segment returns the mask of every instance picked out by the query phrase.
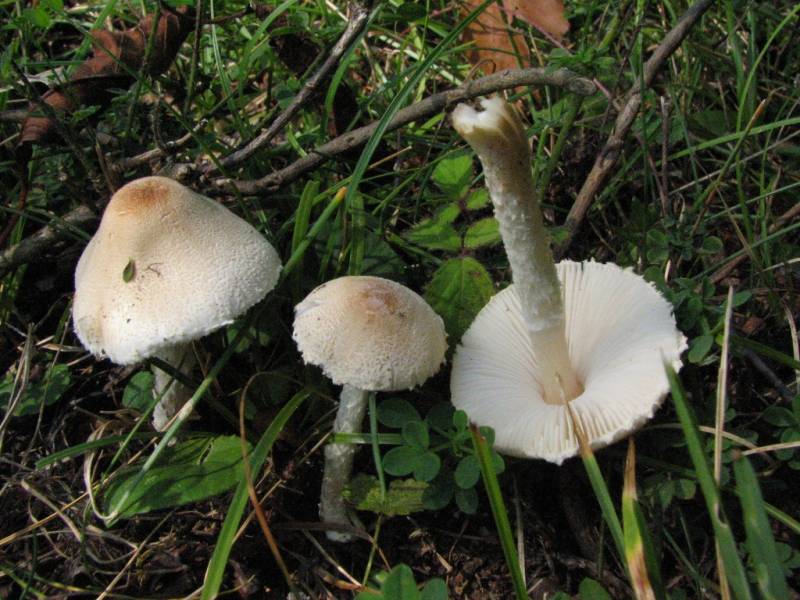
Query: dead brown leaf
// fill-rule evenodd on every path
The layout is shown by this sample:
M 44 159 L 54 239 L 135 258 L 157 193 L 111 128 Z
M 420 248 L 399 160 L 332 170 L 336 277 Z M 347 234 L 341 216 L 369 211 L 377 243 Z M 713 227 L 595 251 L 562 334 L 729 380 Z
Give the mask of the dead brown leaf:
M 466 31 L 464 35 L 465 41 L 474 41 L 474 48 L 469 57 L 471 63 L 479 66 L 483 72 L 488 74 L 505 69 L 531 66 L 531 54 L 524 37 L 520 32 L 514 31 L 510 24 L 517 18 L 559 40 L 569 31 L 569 24 L 564 15 L 564 6 L 562 0 L 503 0 L 489 6 L 483 13 Z M 469 13 L 481 4 L 481 0 L 464 0 L 463 11 Z
M 193 27 L 194 20 L 188 7 L 183 7 L 177 11 L 162 13 L 156 26 L 154 43 L 147 65 L 144 65 L 147 41 L 153 26 L 153 14 L 143 18 L 135 27 L 119 32 L 100 30 L 91 32 L 94 49 L 93 55 L 76 68 L 66 83 L 50 89 L 42 96 L 42 100 L 59 114 L 68 114 L 87 104 L 104 106 L 111 100 L 111 88 L 128 87 L 134 80 L 133 75 L 144 67 L 147 73 L 154 75 L 165 71 L 173 61 L 181 45 Z M 56 126 L 51 117 L 29 115 L 22 124 L 19 146 L 29 149 L 31 144 L 48 142 L 54 138 Z M 39 112 L 36 104 L 29 108 L 30 113 Z

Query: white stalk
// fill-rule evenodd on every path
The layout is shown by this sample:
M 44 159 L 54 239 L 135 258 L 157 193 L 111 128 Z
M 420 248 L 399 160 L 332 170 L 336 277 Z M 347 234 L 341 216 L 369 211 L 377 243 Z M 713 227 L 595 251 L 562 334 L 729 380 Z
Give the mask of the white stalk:
M 194 390 L 177 381 L 168 373 L 153 366 L 154 382 L 153 393 L 155 397 L 160 398 L 152 413 L 153 427 L 158 431 L 164 431 L 169 421 L 192 395 Z M 190 376 L 195 363 L 194 356 L 190 343 L 169 346 L 159 351 L 156 356 L 184 374 Z
M 342 493 L 346 484 L 350 478 L 356 445 L 330 443 L 325 448 L 325 459 L 321 491 L 320 512 L 321 519 L 324 523 L 351 526 Z M 369 392 L 346 384 L 342 388 L 339 405 L 333 429 L 334 433 L 351 433 L 360 429 L 365 413 Z M 329 530 L 326 534 L 331 541 L 346 542 L 353 538 L 348 534 Z
M 484 110 L 479 112 L 464 104 L 457 106 L 452 115 L 453 126 L 475 151 L 480 159 L 511 269 L 514 283 L 535 353 L 540 383 L 543 387 L 545 402 L 561 404 L 574 398 L 581 392 L 581 386 L 570 363 L 565 335 L 565 320 L 560 285 L 531 174 L 531 155 L 528 140 L 519 117 L 513 107 L 498 96 L 480 101 Z

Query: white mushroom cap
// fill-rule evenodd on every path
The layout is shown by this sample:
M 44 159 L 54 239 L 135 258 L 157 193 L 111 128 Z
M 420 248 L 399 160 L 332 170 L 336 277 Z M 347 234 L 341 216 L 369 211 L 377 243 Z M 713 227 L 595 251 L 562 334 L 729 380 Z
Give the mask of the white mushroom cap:
M 612 264 L 564 261 L 556 266 L 562 289 L 566 319 L 566 336 L 571 363 L 584 390 L 569 403 L 594 449 L 603 447 L 627 435 L 653 416 L 669 389 L 664 367 L 665 361 L 677 370 L 681 367 L 680 354 L 686 347 L 686 339 L 677 329 L 670 305 L 650 284 L 634 273 Z M 463 337 L 454 358 L 451 380 L 452 403 L 479 425 L 492 427 L 496 433 L 495 449 L 514 456 L 544 459 L 558 464 L 578 453 L 578 443 L 565 405 L 544 403 L 533 350 L 514 287 L 510 286 L 493 298 L 481 311 Z
M 278 254 L 257 230 L 224 207 L 170 179 L 162 177 L 145 177 L 129 183 L 115 193 L 105 211 L 99 229 L 82 254 L 76 270 L 73 315 L 76 332 L 84 346 L 97 356 L 106 357 L 119 364 L 132 364 L 155 354 L 162 348 L 194 340 L 231 322 L 266 295 L 276 284 L 281 266 Z
M 440 369 L 447 347 L 443 321 L 419 295 L 402 285 L 382 278 L 365 276 L 346 276 L 324 283 L 311 292 L 295 309 L 294 339 L 306 363 L 318 365 L 333 382 L 371 391 L 389 391 L 412 388 L 422 383 Z

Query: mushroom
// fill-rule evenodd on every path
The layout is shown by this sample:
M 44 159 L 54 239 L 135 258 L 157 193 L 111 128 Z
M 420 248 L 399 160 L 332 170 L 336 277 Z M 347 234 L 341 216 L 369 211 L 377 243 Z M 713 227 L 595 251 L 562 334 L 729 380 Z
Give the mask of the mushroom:
M 579 422 L 593 448 L 600 448 L 622 438 L 651 418 L 669 390 L 663 364 L 668 361 L 677 371 L 686 340 L 676 327 L 670 304 L 645 279 L 613 264 L 562 262 L 555 266 L 531 176 L 531 154 L 524 128 L 513 106 L 497 97 L 481 100 L 482 112 L 461 104 L 452 113 L 453 126 L 479 155 L 511 268 L 514 283 L 494 297 L 478 315 L 456 349 L 451 377 L 452 402 L 478 424 L 495 429 L 495 447 L 506 454 L 544 459 L 559 464 L 579 451 L 569 410 Z
M 447 346 L 443 321 L 419 295 L 402 285 L 382 278 L 366 276 L 345 276 L 320 285 L 296 306 L 293 336 L 305 363 L 318 365 L 333 382 L 343 386 L 333 432 L 356 432 L 363 420 L 369 392 L 409 389 L 421 384 L 438 371 L 443 362 Z M 350 525 L 341 492 L 350 477 L 355 449 L 354 445 L 333 443 L 326 446 L 320 506 L 321 521 L 333 525 Z M 351 536 L 342 532 L 330 531 L 326 534 L 332 541 L 349 541 Z
M 76 268 L 73 319 L 77 336 L 86 348 L 99 358 L 108 358 L 117 364 L 130 365 L 155 356 L 188 374 L 193 364 L 190 342 L 228 324 L 265 296 L 276 284 L 281 266 L 277 253 L 258 231 L 221 205 L 168 178 L 146 177 L 128 183 L 114 194 L 105 211 L 98 230 L 83 252 Z M 155 379 L 154 394 L 160 399 L 153 413 L 154 428 L 161 431 L 191 394 L 190 390 L 159 369 L 154 368 Z

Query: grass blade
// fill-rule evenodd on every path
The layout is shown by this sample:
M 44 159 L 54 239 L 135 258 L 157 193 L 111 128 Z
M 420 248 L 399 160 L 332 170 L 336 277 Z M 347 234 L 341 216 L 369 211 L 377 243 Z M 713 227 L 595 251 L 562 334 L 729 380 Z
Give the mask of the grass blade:
M 124 435 L 116 435 L 92 440 L 74 445 L 52 453 L 38 460 L 35 464 L 35 469 L 40 470 L 44 469 L 57 463 L 86 453 L 97 448 L 101 448 L 119 443 L 129 439 L 143 439 L 148 440 L 159 436 L 158 432 L 138 432 L 132 436 Z
M 368 402 L 370 429 L 370 440 L 372 452 L 381 491 L 381 501 L 386 500 L 387 489 L 379 444 L 377 418 L 377 411 L 374 392 L 369 394 Z
M 346 188 L 340 188 L 333 198 L 319 216 L 314 224 L 298 242 L 296 247 L 294 247 L 291 256 L 286 262 L 281 272 L 281 279 L 286 278 L 299 264 L 308 248 L 334 213 L 337 211 L 346 193 Z
M 292 232 L 292 256 L 298 251 L 307 235 L 310 225 L 310 220 L 315 201 L 319 191 L 319 181 L 313 180 L 307 183 L 304 188 L 295 214 L 294 226 Z M 302 279 L 299 275 L 302 271 L 304 253 L 300 253 L 296 264 L 301 268 L 291 277 L 292 289 L 292 295 L 295 303 L 299 302 L 302 296 Z
M 491 454 L 486 440 L 481 434 L 476 425 L 470 423 L 470 430 L 476 454 L 480 464 L 481 472 L 507 565 L 511 574 L 517 599 L 524 600 L 528 598 L 523 576 L 519 563 L 510 523 L 491 458 Z
M 753 563 L 759 589 L 763 598 L 778 600 L 791 597 L 783 571 L 782 564 L 779 559 L 774 539 L 766 513 L 758 479 L 752 466 L 746 456 L 740 455 L 733 463 L 737 490 L 739 495 L 746 535 L 746 544 Z
M 217 539 L 213 554 L 207 568 L 201 599 L 210 600 L 216 597 L 219 591 L 237 530 L 249 497 L 247 484 L 244 479 L 239 482 L 235 491 L 224 522 Z M 267 429 L 250 455 L 250 465 L 254 473 L 258 471 L 266 459 L 275 441 L 289 419 L 296 410 L 309 395 L 305 390 L 296 394 L 280 411 Z
M 308 232 L 310 224 L 310 217 L 319 189 L 319 182 L 314 180 L 307 183 L 302 192 L 299 204 L 295 213 L 295 220 L 292 235 L 292 254 L 294 254 L 300 247 Z
M 796 370 L 800 370 L 800 361 L 796 360 L 790 356 L 771 347 L 741 336 L 735 335 L 731 335 L 731 342 L 736 346 L 751 350 L 765 357 Z
M 350 258 L 348 270 L 348 275 L 360 275 L 362 271 L 365 251 L 366 223 L 364 201 L 363 196 L 359 193 L 354 193 L 351 197 L 348 205 L 348 211 L 350 215 Z
M 692 470 L 660 460 L 647 457 L 639 457 L 639 462 L 653 468 L 677 474 L 688 479 L 697 479 L 697 474 Z M 792 531 L 795 535 L 800 535 L 800 522 L 783 511 L 765 501 L 763 505 L 766 513 L 774 519 Z M 740 495 L 738 491 L 723 486 L 723 491 L 736 493 Z
M 750 600 L 752 596 L 744 567 L 737 552 L 736 543 L 724 513 L 719 493 L 703 449 L 694 415 L 687 403 L 681 383 L 671 365 L 665 365 L 673 399 L 678 417 L 681 424 L 700 487 L 704 496 L 714 532 L 726 571 L 726 576 L 735 597 L 741 600 Z
M 250 384 L 260 375 L 254 375 L 248 382 L 240 396 L 239 407 L 239 436 L 243 470 L 243 477 L 254 512 L 271 553 L 282 574 L 292 595 L 298 596 L 298 591 L 282 556 L 258 497 L 253 480 L 249 457 L 249 446 L 245 422 L 245 409 L 247 393 Z
M 568 403 L 566 406 L 579 444 L 580 454 L 582 461 L 594 493 L 600 506 L 603 517 L 611 533 L 620 559 L 625 564 L 626 555 L 622 525 L 617 514 L 614 504 L 604 478 L 581 425 Z

